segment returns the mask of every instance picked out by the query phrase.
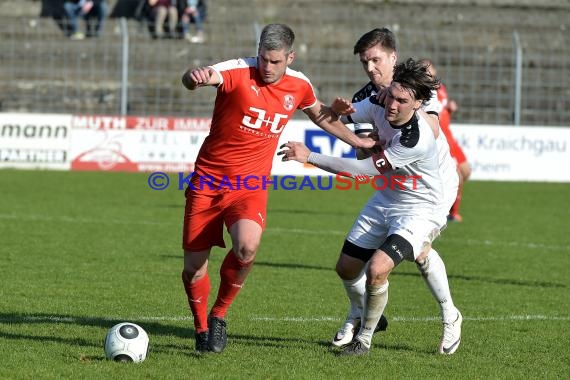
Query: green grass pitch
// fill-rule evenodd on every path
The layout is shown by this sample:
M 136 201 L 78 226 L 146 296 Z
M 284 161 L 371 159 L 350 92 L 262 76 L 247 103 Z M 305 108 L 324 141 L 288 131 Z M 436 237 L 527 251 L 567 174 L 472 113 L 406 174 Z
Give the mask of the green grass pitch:
M 446 263 L 454 301 L 464 314 L 463 341 L 455 356 L 436 355 L 441 329 L 436 305 L 413 263 L 403 262 L 390 277 L 390 297 L 386 313 L 391 323 L 387 332 L 375 335 L 370 355 L 356 358 L 337 357 L 329 348 L 329 342 L 345 316 L 347 303 L 342 286 L 333 270 L 344 236 L 373 189 L 342 191 L 271 191 L 268 209 L 268 223 L 254 269 L 227 316 L 229 343 L 223 354 L 198 356 L 193 352 L 193 326 L 180 279 L 182 260 L 180 240 L 184 196 L 176 187 L 176 175 L 166 191 L 152 191 L 147 184 L 148 174 L 1 170 L 0 175 L 0 379 L 363 379 L 402 379 L 566 378 L 570 372 L 570 218 L 568 214 L 569 184 L 470 182 L 465 185 L 461 224 L 451 224 L 434 244 Z M 151 350 L 145 362 L 133 365 L 105 361 L 102 344 L 107 328 L 120 321 L 130 321 L 141 324 L 150 336 Z M 226 251 L 215 249 L 211 257 L 212 294 L 217 290 L 219 265 Z

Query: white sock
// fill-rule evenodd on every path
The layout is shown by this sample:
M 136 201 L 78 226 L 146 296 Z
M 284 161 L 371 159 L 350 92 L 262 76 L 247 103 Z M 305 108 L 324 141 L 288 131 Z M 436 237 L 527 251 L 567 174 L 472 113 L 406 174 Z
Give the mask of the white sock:
M 360 275 L 356 278 L 352 280 L 343 280 L 343 284 L 350 302 L 350 310 L 347 319 L 353 319 L 361 318 L 362 312 L 364 305 L 365 296 L 366 288 L 366 279 L 365 270 L 363 270 Z
M 439 304 L 441 317 L 444 322 L 453 322 L 457 317 L 457 310 L 454 306 L 450 291 L 445 265 L 438 253 L 432 248 L 429 252 L 425 260 L 422 264 L 417 263 L 418 268 L 433 296 Z
M 386 306 L 388 299 L 388 291 L 389 283 L 387 280 L 385 284 L 379 285 L 366 284 L 366 301 L 364 305 L 361 328 L 357 336 L 357 337 L 366 347 L 370 348 L 373 334 L 377 324 Z

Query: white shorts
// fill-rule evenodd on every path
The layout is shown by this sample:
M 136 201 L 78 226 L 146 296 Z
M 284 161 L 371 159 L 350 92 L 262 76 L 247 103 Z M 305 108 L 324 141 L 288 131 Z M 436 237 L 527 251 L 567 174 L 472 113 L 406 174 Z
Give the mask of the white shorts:
M 456 167 L 452 167 L 454 168 L 449 168 L 440 173 L 442 175 L 443 187 L 443 197 L 440 210 L 438 208 L 438 215 L 442 215 L 447 219 L 449 212 L 457 197 L 459 183 L 459 179 Z M 446 226 L 444 225 L 442 229 Z
M 348 241 L 362 248 L 374 249 L 378 249 L 390 235 L 396 234 L 401 236 L 409 242 L 413 249 L 413 255 L 407 256 L 403 256 L 405 260 L 414 261 L 428 245 L 432 243 L 439 234 L 444 225 L 435 221 L 428 213 L 415 215 L 394 215 L 393 211 L 369 201 L 364 207 L 354 223 L 347 237 Z

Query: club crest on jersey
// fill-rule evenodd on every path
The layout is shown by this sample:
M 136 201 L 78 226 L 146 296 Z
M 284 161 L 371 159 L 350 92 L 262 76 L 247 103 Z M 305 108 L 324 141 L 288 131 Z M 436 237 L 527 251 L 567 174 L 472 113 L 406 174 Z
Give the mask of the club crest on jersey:
M 285 109 L 285 110 L 290 111 L 294 108 L 295 102 L 295 97 L 289 94 L 284 96 L 284 100 L 283 105 Z

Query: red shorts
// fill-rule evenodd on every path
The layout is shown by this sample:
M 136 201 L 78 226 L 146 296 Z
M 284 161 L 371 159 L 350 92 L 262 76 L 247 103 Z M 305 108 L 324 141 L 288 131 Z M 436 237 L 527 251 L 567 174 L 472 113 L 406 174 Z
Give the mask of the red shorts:
M 183 249 L 191 251 L 203 251 L 215 246 L 226 248 L 223 237 L 223 225 L 228 229 L 237 221 L 241 219 L 255 220 L 264 230 L 265 226 L 268 191 L 264 190 L 235 190 L 215 191 L 193 190 L 189 187 L 185 191 L 186 199 L 183 232 Z

